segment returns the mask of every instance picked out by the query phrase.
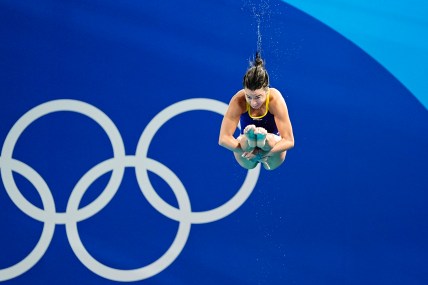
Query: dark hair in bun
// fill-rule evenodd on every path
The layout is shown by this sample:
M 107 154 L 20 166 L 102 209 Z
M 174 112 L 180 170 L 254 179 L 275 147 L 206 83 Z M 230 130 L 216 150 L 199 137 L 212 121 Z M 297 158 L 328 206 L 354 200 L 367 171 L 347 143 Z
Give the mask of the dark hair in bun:
M 250 62 L 250 66 L 246 72 L 243 79 L 243 87 L 251 90 L 255 90 L 269 87 L 269 76 L 265 67 L 265 62 L 261 57 L 259 52 L 256 52 L 256 56 L 254 61 Z

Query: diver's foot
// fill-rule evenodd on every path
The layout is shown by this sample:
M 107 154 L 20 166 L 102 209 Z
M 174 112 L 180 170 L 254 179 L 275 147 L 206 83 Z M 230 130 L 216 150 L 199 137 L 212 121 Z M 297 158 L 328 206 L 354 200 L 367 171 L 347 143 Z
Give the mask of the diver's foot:
M 256 129 L 255 125 L 248 125 L 244 130 L 244 134 L 247 139 L 248 145 L 248 146 L 252 148 L 256 147 L 257 144 L 256 139 L 255 131 Z
M 261 127 L 257 127 L 254 131 L 254 135 L 256 136 L 256 146 L 260 148 L 264 148 L 264 147 L 266 143 L 267 130 Z

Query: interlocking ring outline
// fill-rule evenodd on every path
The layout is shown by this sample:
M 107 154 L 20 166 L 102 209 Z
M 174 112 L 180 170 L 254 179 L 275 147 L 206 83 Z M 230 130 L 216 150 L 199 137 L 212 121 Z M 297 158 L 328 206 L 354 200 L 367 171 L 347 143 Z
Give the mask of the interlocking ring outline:
M 12 279 L 23 274 L 35 265 L 42 258 L 50 244 L 57 224 L 65 224 L 68 240 L 73 251 L 82 264 L 96 274 L 107 279 L 126 282 L 137 281 L 149 278 L 161 272 L 174 262 L 184 247 L 190 232 L 191 224 L 214 222 L 231 214 L 243 204 L 255 188 L 260 172 L 260 165 L 248 171 L 244 181 L 237 193 L 227 202 L 214 209 L 193 213 L 186 189 L 178 177 L 166 166 L 146 156 L 152 139 L 160 127 L 175 116 L 185 112 L 197 110 L 212 111 L 223 116 L 228 106 L 224 103 L 216 100 L 204 98 L 194 98 L 178 102 L 164 109 L 151 120 L 144 130 L 138 142 L 135 155 L 126 155 L 123 141 L 119 131 L 109 117 L 96 107 L 82 101 L 67 99 L 49 101 L 33 108 L 23 115 L 13 126 L 6 137 L 0 156 L 0 173 L 7 193 L 15 205 L 23 212 L 34 219 L 44 223 L 40 239 L 34 248 L 26 257 L 16 264 L 4 269 L 0 269 L 0 281 Z M 134 167 L 139 187 L 147 201 L 159 212 L 169 218 L 179 222 L 177 234 L 169 249 L 159 258 L 150 264 L 136 269 L 116 269 L 103 264 L 91 256 L 81 241 L 77 227 L 78 222 L 92 217 L 107 205 L 119 189 L 126 167 Z M 31 123 L 48 114 L 61 111 L 68 111 L 82 114 L 94 120 L 106 133 L 112 145 L 114 157 L 97 164 L 84 174 L 72 190 L 65 212 L 61 213 L 56 212 L 54 199 L 48 185 L 35 170 L 26 164 L 13 158 L 13 150 L 20 136 Z M 12 176 L 13 171 L 20 174 L 33 184 L 41 197 L 43 209 L 34 206 L 20 192 Z M 153 188 L 148 176 L 148 171 L 155 173 L 169 185 L 177 199 L 178 208 L 171 206 L 160 197 Z M 106 187 L 96 199 L 83 208 L 79 208 L 80 202 L 90 185 L 106 172 L 113 172 Z

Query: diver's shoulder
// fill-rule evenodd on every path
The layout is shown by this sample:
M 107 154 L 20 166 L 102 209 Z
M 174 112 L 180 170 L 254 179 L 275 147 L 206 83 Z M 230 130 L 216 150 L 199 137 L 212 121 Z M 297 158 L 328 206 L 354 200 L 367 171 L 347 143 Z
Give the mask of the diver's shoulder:
M 240 110 L 240 111 L 244 112 L 246 109 L 246 102 L 244 89 L 240 89 L 242 90 L 237 91 L 233 97 L 232 98 L 230 104 L 236 105 Z
M 233 97 L 231 98 L 238 102 L 245 102 L 245 93 L 244 89 L 240 89 L 242 90 L 237 91 Z
M 274 88 L 269 88 L 270 97 L 270 101 L 274 101 L 280 99 L 278 100 L 283 100 L 283 97 L 281 93 L 278 89 Z

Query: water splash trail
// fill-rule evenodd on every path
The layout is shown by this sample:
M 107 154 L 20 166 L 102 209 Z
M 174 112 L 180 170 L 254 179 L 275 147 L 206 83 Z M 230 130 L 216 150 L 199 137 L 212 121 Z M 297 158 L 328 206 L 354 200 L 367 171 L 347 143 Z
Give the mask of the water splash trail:
M 274 20 L 280 19 L 283 9 L 278 9 L 283 3 L 282 1 L 264 0 L 242 0 L 243 2 L 242 10 L 248 13 L 253 19 L 252 27 L 255 29 L 256 35 L 256 51 L 261 55 L 264 60 L 268 59 L 271 63 L 283 61 L 283 56 L 286 56 L 284 48 L 279 46 L 280 35 L 285 31 L 285 27 L 278 24 L 277 21 L 274 25 Z M 281 73 L 278 68 L 278 65 L 272 64 L 270 67 L 270 77 L 273 79 L 278 79 Z M 250 58 L 250 62 L 255 60 Z
M 259 13 L 258 15 L 255 7 L 253 7 L 253 14 L 256 20 L 257 24 L 257 51 L 261 53 L 262 47 L 262 37 L 260 28 L 261 24 L 261 17 Z
M 261 53 L 262 51 L 262 33 L 261 29 L 262 23 L 268 23 L 270 19 L 270 5 L 268 0 L 262 0 L 262 1 L 258 3 L 252 2 L 248 3 L 248 4 L 251 8 L 253 16 L 256 21 L 257 29 L 256 28 L 257 38 L 257 51 Z

